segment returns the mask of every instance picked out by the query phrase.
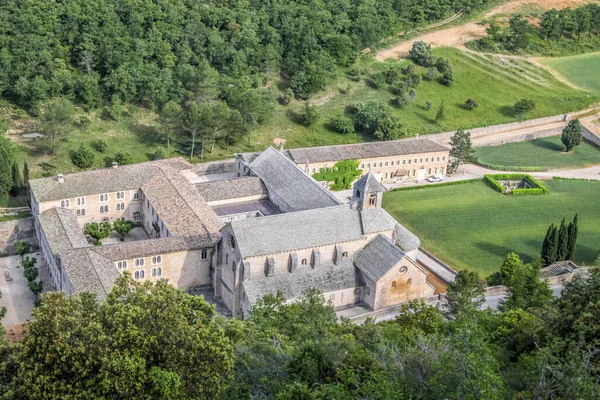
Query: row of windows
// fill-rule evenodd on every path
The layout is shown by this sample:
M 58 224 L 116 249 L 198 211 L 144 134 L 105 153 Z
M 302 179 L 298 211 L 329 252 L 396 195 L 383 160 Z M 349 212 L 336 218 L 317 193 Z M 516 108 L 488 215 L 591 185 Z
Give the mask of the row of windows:
M 158 267 L 156 268 L 152 268 L 151 273 L 152 277 L 161 277 L 162 275 L 162 268 Z M 138 280 L 146 278 L 145 277 L 145 271 L 143 270 L 139 270 L 134 272 L 134 279 Z
M 407 285 L 411 285 L 412 283 L 412 278 L 408 278 L 410 279 L 407 279 L 406 283 Z M 391 285 L 392 288 L 396 288 L 397 286 L 397 285 L 396 281 L 393 281 Z
M 435 161 L 439 162 L 441 157 L 437 157 L 437 161 L 434 157 L 426 157 L 425 159 L 421 158 L 412 160 L 413 159 L 406 160 L 402 160 L 402 163 L 399 159 L 396 163 L 397 166 L 401 165 L 412 164 L 414 161 L 414 164 L 421 163 L 435 162 Z M 376 163 L 370 164 L 372 163 L 367 163 L 367 168 L 371 167 L 378 167 L 376 166 L 383 167 L 394 166 L 396 162 L 392 161 L 390 162 L 382 162 Z M 444 155 L 441 159 L 443 161 L 447 160 Z M 365 165 L 366 164 L 362 164 L 360 169 L 364 169 Z
M 77 206 L 85 205 L 86 201 L 85 197 L 78 197 L 75 202 Z M 109 194 L 105 193 L 99 195 L 99 201 L 104 202 L 109 201 Z M 65 199 L 61 201 L 61 208 L 70 208 L 70 199 Z M 117 192 L 116 195 L 117 200 L 125 199 L 125 192 Z M 134 200 L 138 200 L 140 195 L 139 192 L 134 192 Z M 121 209 L 124 209 L 124 203 L 121 203 Z M 116 206 L 119 207 L 119 205 Z

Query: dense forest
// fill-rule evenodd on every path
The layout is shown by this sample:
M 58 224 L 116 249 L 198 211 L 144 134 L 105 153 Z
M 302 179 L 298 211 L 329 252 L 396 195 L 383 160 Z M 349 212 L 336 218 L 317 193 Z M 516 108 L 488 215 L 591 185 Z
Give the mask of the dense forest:
M 310 291 L 292 305 L 279 295 L 270 295 L 259 301 L 246 321 L 219 317 L 201 296 L 191 296 L 162 281 L 141 284 L 126 276 L 120 278 L 112 292 L 101 302 L 91 295 L 67 296 L 62 293 L 47 293 L 34 312 L 34 320 L 28 325 L 23 338 L 11 344 L 0 334 L 0 399 L 275 399 L 279 400 L 416 399 L 598 399 L 599 391 L 600 306 L 596 298 L 600 288 L 600 272 L 593 270 L 587 279 L 577 277 L 567 285 L 560 298 L 554 298 L 546 282 L 539 280 L 539 267 L 522 263 L 516 254 L 509 254 L 501 268 L 501 278 L 510 292 L 497 311 L 482 310 L 484 288 L 476 273 L 463 271 L 448 288 L 447 303 L 437 306 L 417 301 L 405 304 L 395 319 L 375 324 L 372 320 L 359 325 L 339 319 L 318 291 Z
M 297 98 L 306 98 L 323 87 L 336 66 L 348 66 L 367 47 L 377 44 L 381 39 L 442 18 L 455 11 L 468 11 L 485 5 L 493 0 L 324 0 L 215 1 L 175 0 L 67 0 L 63 1 L 7 0 L 0 5 L 0 93 L 35 115 L 40 111 L 40 102 L 49 97 L 64 96 L 89 109 L 108 101 L 132 102 L 158 111 L 170 100 L 182 105 L 219 98 L 234 108 L 249 100 L 243 97 L 246 91 L 266 86 L 269 78 L 282 76 L 288 80 Z
M 581 53 L 600 49 L 600 4 L 591 3 L 575 9 L 567 8 L 559 10 L 553 9 L 542 14 L 538 21 L 532 24 L 529 19 L 522 15 L 516 14 L 509 19 L 508 26 L 503 27 L 493 21 L 487 30 L 488 36 L 470 43 L 469 47 L 480 51 L 511 52 L 557 56 Z

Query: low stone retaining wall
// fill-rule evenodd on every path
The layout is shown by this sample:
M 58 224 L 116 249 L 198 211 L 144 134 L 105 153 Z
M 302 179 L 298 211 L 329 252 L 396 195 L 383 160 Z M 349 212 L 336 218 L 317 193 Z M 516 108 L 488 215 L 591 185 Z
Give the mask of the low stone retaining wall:
M 192 168 L 195 173 L 202 175 L 233 172 L 236 170 L 235 161 L 233 160 L 223 160 L 225 161 L 220 161 L 204 163 L 196 164 Z
M 34 226 L 33 217 L 19 219 L 3 222 L 0 223 L 0 253 L 14 256 L 15 252 L 12 244 L 17 241 L 24 241 L 30 244 L 35 252 L 38 248 L 38 244 Z

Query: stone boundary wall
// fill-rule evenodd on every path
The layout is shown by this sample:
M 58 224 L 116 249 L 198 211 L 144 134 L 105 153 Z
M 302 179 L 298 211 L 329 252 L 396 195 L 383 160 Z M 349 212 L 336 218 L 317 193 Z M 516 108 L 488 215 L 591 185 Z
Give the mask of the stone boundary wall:
M 0 224 L 0 253 L 11 255 L 15 254 L 13 246 L 12 246 L 14 242 L 22 240 L 28 243 L 32 246 L 32 250 L 35 251 L 39 248 L 34 226 L 33 217 L 29 217 L 20 219 L 2 222 Z
M 228 160 L 211 162 L 196 164 L 192 167 L 193 171 L 200 175 L 235 172 L 236 170 L 235 161 L 232 159 Z
M 600 137 L 596 135 L 589 130 L 587 128 L 583 127 L 583 138 L 592 144 L 598 147 L 600 147 Z
M 547 124 L 560 122 L 568 120 L 570 114 L 562 114 L 560 115 L 546 117 L 519 122 L 515 122 L 470 129 L 465 129 L 472 134 L 471 135 L 472 139 L 492 134 L 539 126 Z M 437 134 L 423 135 L 424 137 L 436 140 L 445 143 L 449 142 L 451 137 L 454 135 L 455 131 L 450 132 L 445 132 Z M 526 135 L 530 137 L 534 135 Z

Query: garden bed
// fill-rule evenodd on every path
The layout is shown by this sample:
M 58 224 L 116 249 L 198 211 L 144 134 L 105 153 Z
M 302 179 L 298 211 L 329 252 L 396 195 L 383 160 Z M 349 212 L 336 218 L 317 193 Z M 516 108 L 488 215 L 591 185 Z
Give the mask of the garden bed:
M 490 187 L 499 192 L 504 194 L 519 195 L 539 195 L 547 193 L 549 192 L 546 186 L 531 176 L 526 174 L 495 174 L 493 175 L 485 175 L 484 179 Z

